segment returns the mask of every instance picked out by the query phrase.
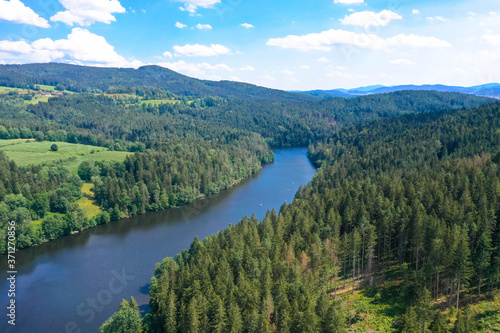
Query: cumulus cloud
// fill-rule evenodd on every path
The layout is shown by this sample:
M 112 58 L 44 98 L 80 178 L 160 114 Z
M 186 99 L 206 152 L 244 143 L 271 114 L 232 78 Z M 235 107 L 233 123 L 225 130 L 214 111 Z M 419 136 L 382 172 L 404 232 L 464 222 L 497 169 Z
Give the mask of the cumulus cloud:
M 294 72 L 291 71 L 287 69 L 283 70 L 280 72 L 286 75 L 290 75 L 288 76 L 294 75 Z
M 351 45 L 366 48 L 378 48 L 383 44 L 383 40 L 375 35 L 359 34 L 348 31 L 331 29 L 320 33 L 314 33 L 300 36 L 292 35 L 282 38 L 272 38 L 268 40 L 267 45 L 271 46 L 275 46 L 286 49 L 297 49 L 303 51 L 317 50 L 326 51 L 330 51 L 334 45 Z
M 226 54 L 230 54 L 230 49 L 222 45 L 218 44 L 212 44 L 208 46 L 197 44 L 193 45 L 187 44 L 183 46 L 174 46 L 173 48 L 177 55 L 192 56 L 205 57 L 222 55 Z
M 426 18 L 430 21 L 447 22 L 451 20 L 450 19 L 440 16 L 436 16 L 432 17 L 428 17 Z
M 188 25 L 178 22 L 175 23 L 175 27 L 176 27 L 180 29 L 186 28 L 187 26 Z
M 180 7 L 181 10 L 190 12 L 191 13 L 195 13 L 198 8 L 198 7 L 205 8 L 214 8 L 214 5 L 221 2 L 221 0 L 173 0 L 177 2 L 182 2 L 184 3 L 184 7 Z
M 420 11 L 417 9 L 413 9 L 412 12 L 412 14 L 416 15 L 420 14 Z
M 200 30 L 212 30 L 212 26 L 208 24 L 201 24 L 199 23 L 194 27 Z
M 301 69 L 310 69 L 310 66 L 306 65 L 302 65 L 298 67 Z
M 51 21 L 56 22 L 62 22 L 70 26 L 77 24 L 83 26 L 88 26 L 96 22 L 100 22 L 108 24 L 117 20 L 113 15 L 115 13 L 123 13 L 127 10 L 122 6 L 118 0 L 60 0 L 60 2 L 67 11 L 60 11 L 50 18 Z
M 327 63 L 331 61 L 329 59 L 325 57 L 320 57 L 322 58 L 317 59 L 317 62 L 322 63 Z
M 276 81 L 276 78 L 275 78 L 271 76 L 266 74 L 267 75 L 262 76 L 261 78 L 268 82 L 271 82 Z
M 272 38 L 268 40 L 267 45 L 279 47 L 285 49 L 295 49 L 303 51 L 319 50 L 322 51 L 330 51 L 334 46 L 345 45 L 368 49 L 388 49 L 392 47 L 403 47 L 420 48 L 429 47 L 433 48 L 442 47 L 451 47 L 450 43 L 434 37 L 427 37 L 415 35 L 410 35 L 400 34 L 394 37 L 386 39 L 370 34 L 360 34 L 349 31 L 331 29 L 320 33 L 314 33 L 300 36 L 292 35 L 282 38 Z
M 334 3 L 337 4 L 360 4 L 364 3 L 364 0 L 334 0 Z
M 243 71 L 255 71 L 255 68 L 253 66 L 247 65 L 249 66 L 241 67 L 240 70 Z
M 492 45 L 496 46 L 500 46 L 500 35 L 496 35 L 489 33 L 488 33 L 482 36 L 482 38 L 483 40 Z
M 168 58 L 173 58 L 173 55 L 171 54 L 172 53 L 167 51 L 163 53 L 163 57 Z
M 255 27 L 251 24 L 247 23 L 243 23 L 239 25 L 247 29 Z
M 142 64 L 138 61 L 129 62 L 117 53 L 112 45 L 107 42 L 104 37 L 94 34 L 83 28 L 74 28 L 66 39 L 53 40 L 49 38 L 40 39 L 29 44 L 23 41 L 11 42 L 13 41 L 0 41 L 0 51 L 6 52 L 12 56 L 12 59 L 20 60 L 24 62 L 48 62 L 56 60 L 64 60 L 78 63 L 83 62 L 89 64 L 104 66 L 127 67 L 138 67 Z
M 389 24 L 393 20 L 401 20 L 402 16 L 396 13 L 389 10 L 384 10 L 378 13 L 370 11 L 356 12 L 350 15 L 346 15 L 344 19 L 340 19 L 340 22 L 344 25 L 350 25 L 366 27 L 375 26 L 385 26 Z
M 390 63 L 396 65 L 405 65 L 409 66 L 414 64 L 413 62 L 407 59 L 393 59 L 395 60 L 390 60 Z
M 209 72 L 220 71 L 232 72 L 235 70 L 229 66 L 225 64 L 218 64 L 214 65 L 206 63 L 188 63 L 182 60 L 176 62 L 158 63 L 157 65 L 170 69 L 174 71 L 182 73 L 187 75 L 200 77 L 205 75 Z
M 446 48 L 451 47 L 451 43 L 439 39 L 434 37 L 430 37 L 420 36 L 412 34 L 410 35 L 400 34 L 396 36 L 385 40 L 384 45 L 386 47 L 399 47 L 422 48 Z
M 3 20 L 14 23 L 34 25 L 35 26 L 43 28 L 49 28 L 50 25 L 47 20 L 41 17 L 37 14 L 30 8 L 25 6 L 20 0 L 9 0 L 11 1 L 0 0 L 0 20 Z

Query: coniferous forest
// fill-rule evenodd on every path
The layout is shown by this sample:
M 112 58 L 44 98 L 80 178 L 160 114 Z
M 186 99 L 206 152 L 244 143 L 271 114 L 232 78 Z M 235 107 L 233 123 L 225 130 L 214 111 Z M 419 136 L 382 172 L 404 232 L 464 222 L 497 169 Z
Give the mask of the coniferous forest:
M 52 153 L 59 149 L 56 143 L 95 147 L 105 152 L 124 152 L 123 160 L 93 158 L 80 163 L 73 169 L 67 167 L 67 160 L 26 163 L 19 167 L 7 150 L 0 152 L 0 250 L 6 252 L 7 221 L 18 221 L 17 246 L 23 249 L 119 219 L 180 206 L 229 188 L 256 173 L 274 160 L 273 148 L 308 147 L 308 157 L 319 170 L 311 182 L 298 190 L 293 203 L 283 204 L 279 212 L 270 210 L 261 222 L 253 215 L 203 240 L 195 238 L 190 248 L 157 264 L 149 288 L 149 311 L 142 319 L 136 300 L 124 300 L 115 314 L 102 325 L 100 332 L 346 332 L 364 328 L 398 332 L 483 332 L 484 326 L 472 306 L 488 301 L 497 302 L 500 285 L 500 131 L 500 103 L 484 97 L 431 91 L 407 91 L 350 98 L 319 98 L 236 83 L 195 80 L 157 67 L 136 70 L 96 69 L 76 65 L 0 66 L 0 85 L 11 87 L 10 93 L 0 94 L 0 147 L 13 147 L 20 142 L 50 142 Z M 99 212 L 92 216 L 87 215 L 80 202 L 90 192 Z M 49 85 L 62 93 L 46 100 L 37 100 L 39 87 Z M 46 71 L 38 76 L 40 66 Z

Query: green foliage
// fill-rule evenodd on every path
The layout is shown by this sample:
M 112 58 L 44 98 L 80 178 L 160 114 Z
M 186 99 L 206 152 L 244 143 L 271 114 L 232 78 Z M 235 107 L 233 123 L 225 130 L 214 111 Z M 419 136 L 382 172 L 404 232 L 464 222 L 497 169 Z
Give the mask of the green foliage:
M 59 148 L 58 148 L 57 144 L 52 144 L 50 148 L 51 151 L 53 152 L 57 152 Z
M 279 215 L 270 212 L 261 222 L 246 218 L 225 230 L 200 242 L 195 240 L 190 249 L 157 266 L 150 292 L 151 317 L 157 327 L 163 327 L 168 316 L 163 305 L 175 293 L 177 318 L 190 318 L 188 322 L 177 321 L 176 332 L 191 328 L 202 329 L 206 318 L 210 321 L 209 309 L 221 299 L 228 319 L 242 317 L 244 331 L 276 329 L 295 332 L 316 331 L 337 324 L 337 330 L 342 330 L 346 321 L 345 310 L 325 306 L 332 301 L 324 299 L 325 280 L 338 279 L 331 267 L 336 261 L 340 272 L 337 284 L 349 283 L 356 289 L 361 284 L 369 284 L 377 270 L 390 268 L 395 262 L 404 266 L 402 284 L 394 292 L 390 288 L 381 292 L 377 302 L 401 302 L 386 309 L 386 313 L 398 319 L 401 308 L 406 311 L 399 322 L 403 332 L 448 331 L 447 322 L 434 308 L 431 301 L 436 295 L 460 304 L 460 293 L 470 294 L 471 281 L 479 281 L 480 270 L 470 270 L 475 264 L 483 267 L 483 289 L 494 288 L 497 272 L 484 263 L 496 261 L 495 243 L 499 233 L 495 218 L 500 212 L 500 169 L 489 154 L 498 151 L 499 138 L 491 133 L 499 127 L 500 104 L 495 104 L 474 110 L 405 116 L 355 127 L 335 134 L 329 143 L 311 147 L 311 156 L 321 157 L 323 165 L 311 184 L 300 190 L 292 204 L 282 206 Z M 460 143 L 443 153 L 443 145 L 456 134 Z M 461 311 L 457 327 L 467 327 L 470 318 Z M 348 317 L 357 322 L 360 312 Z M 337 249 L 330 244 L 339 244 Z
M 123 300 L 119 307 L 118 311 L 103 324 L 100 328 L 100 333 L 139 333 L 143 332 L 142 323 L 142 319 L 139 312 L 135 299 L 132 297 L 130 302 Z

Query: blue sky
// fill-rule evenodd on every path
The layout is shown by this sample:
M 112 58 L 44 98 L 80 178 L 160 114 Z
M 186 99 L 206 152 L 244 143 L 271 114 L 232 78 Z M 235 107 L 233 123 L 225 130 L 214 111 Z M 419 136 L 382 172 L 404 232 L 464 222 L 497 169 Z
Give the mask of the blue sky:
M 348 88 L 378 84 L 388 85 L 437 83 L 468 86 L 500 81 L 500 6 L 497 0 L 444 0 L 440 1 L 386 0 L 312 0 L 308 1 L 214 0 L 158 0 L 144 1 L 112 0 L 0 0 L 0 63 L 62 62 L 102 66 L 133 67 L 156 64 L 193 77 L 214 80 L 236 80 L 280 89 L 293 90 Z

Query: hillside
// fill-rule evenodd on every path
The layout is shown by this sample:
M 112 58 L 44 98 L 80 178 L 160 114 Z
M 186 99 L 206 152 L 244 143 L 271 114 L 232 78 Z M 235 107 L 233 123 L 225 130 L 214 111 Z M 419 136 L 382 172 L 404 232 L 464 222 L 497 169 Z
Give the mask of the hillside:
M 332 136 L 328 143 L 311 146 L 310 157 L 323 165 L 311 183 L 300 191 L 291 205 L 284 204 L 278 214 L 271 212 L 260 222 L 248 218 L 202 241 L 195 239 L 188 250 L 157 264 L 150 288 L 150 310 L 142 324 L 148 332 L 186 332 L 212 331 L 255 332 L 353 332 L 374 330 L 386 332 L 451 332 L 495 331 L 499 324 L 498 309 L 498 284 L 500 280 L 500 230 L 496 221 L 500 213 L 500 135 L 500 103 L 474 109 L 451 112 L 424 113 L 382 120 L 349 128 Z M 102 332 L 111 332 L 107 328 L 123 324 L 124 306 L 102 326 Z
M 61 84 L 73 91 L 106 91 L 109 87 L 122 85 L 129 86 L 144 86 L 158 88 L 172 92 L 179 95 L 202 97 L 215 96 L 248 99 L 266 99 L 296 101 L 302 101 L 313 100 L 313 97 L 256 86 L 251 84 L 228 81 L 216 81 L 200 80 L 188 77 L 163 67 L 155 66 L 144 66 L 137 69 L 129 68 L 112 68 L 94 67 L 57 63 L 49 63 L 47 64 L 5 65 L 0 65 L 0 86 L 19 87 L 23 88 L 27 85 L 41 84 L 54 86 Z

